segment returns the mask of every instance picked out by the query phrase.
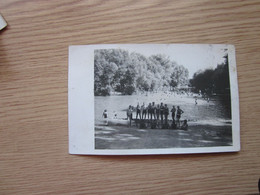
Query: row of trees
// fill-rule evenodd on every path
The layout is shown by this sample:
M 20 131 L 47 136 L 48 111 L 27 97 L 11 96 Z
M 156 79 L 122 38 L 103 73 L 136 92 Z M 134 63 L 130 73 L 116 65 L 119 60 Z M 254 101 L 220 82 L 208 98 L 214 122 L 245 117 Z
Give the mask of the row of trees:
M 210 95 L 214 94 L 212 93 L 229 95 L 230 93 L 229 73 L 228 64 L 228 55 L 226 55 L 225 57 L 224 55 L 225 61 L 221 64 L 220 64 L 214 69 L 207 69 L 203 71 L 199 71 L 193 75 L 193 77 L 190 81 L 191 86 L 193 86 L 196 91 L 196 92 L 200 91 L 203 93 L 207 93 L 205 94 Z
M 163 55 L 159 54 L 148 57 L 135 52 L 129 53 L 128 51 L 120 49 L 101 49 L 99 50 L 95 50 L 94 57 L 94 76 L 95 82 L 94 87 L 95 95 L 109 95 L 113 92 L 118 92 L 125 95 L 130 95 L 135 92 L 140 91 L 155 91 L 160 90 L 164 87 L 171 89 L 179 85 L 186 85 L 188 82 L 188 71 L 183 65 L 179 65 L 175 62 L 170 60 L 168 56 Z

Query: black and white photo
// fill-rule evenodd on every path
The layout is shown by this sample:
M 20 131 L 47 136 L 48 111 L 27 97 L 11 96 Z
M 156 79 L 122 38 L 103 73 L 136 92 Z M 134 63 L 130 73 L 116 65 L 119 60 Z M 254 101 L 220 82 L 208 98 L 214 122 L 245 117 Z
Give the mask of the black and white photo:
M 182 44 L 129 44 L 127 45 L 105 45 L 71 46 L 69 52 L 69 131 L 70 153 L 77 154 L 159 154 L 195 153 L 235 151 L 240 150 L 239 129 L 239 116 L 238 93 L 234 47 L 230 45 Z

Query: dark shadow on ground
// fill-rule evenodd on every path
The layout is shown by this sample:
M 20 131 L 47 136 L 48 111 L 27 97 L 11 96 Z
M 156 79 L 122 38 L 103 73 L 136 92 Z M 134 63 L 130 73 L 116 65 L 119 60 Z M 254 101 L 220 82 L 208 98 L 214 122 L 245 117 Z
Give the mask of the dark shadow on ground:
M 180 148 L 203 147 L 232 146 L 232 130 L 231 125 L 220 126 L 206 125 L 196 125 L 190 126 L 187 131 L 182 130 L 164 129 L 139 129 L 134 127 L 118 126 L 96 126 L 95 131 L 95 148 L 98 149 L 148 149 L 171 148 Z

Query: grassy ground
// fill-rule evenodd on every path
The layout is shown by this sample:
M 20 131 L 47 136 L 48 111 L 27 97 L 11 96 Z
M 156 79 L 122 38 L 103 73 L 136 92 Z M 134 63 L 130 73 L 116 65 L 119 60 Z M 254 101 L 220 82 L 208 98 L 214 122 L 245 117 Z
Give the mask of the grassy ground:
M 95 131 L 95 149 L 142 149 L 165 148 L 177 148 L 200 147 L 227 146 L 232 146 L 232 132 L 231 125 L 227 125 L 223 126 L 203 125 L 190 125 L 187 131 L 182 130 L 160 129 L 139 129 L 134 127 L 120 126 L 96 126 Z

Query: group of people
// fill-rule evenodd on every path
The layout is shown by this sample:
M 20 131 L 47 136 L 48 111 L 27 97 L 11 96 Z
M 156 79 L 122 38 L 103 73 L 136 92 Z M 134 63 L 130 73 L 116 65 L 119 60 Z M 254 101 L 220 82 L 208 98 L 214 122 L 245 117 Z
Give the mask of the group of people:
M 171 116 L 171 117 L 174 122 L 176 118 L 177 122 L 178 121 L 180 120 L 181 116 L 184 112 L 185 111 L 181 110 L 179 106 L 177 106 L 177 110 L 174 105 L 169 112 L 169 110 L 167 104 L 163 104 L 163 103 L 155 105 L 155 102 L 151 102 L 153 103 L 149 103 L 147 107 L 144 102 L 141 107 L 139 104 L 139 102 L 136 107 L 129 105 L 128 109 L 127 110 L 127 119 L 133 119 L 133 113 L 135 110 L 136 114 L 136 118 L 134 119 L 148 119 L 153 120 L 153 119 L 157 120 L 161 119 L 161 121 L 166 120 L 164 121 L 168 121 L 168 117 L 171 111 Z
M 181 116 L 184 112 L 178 105 L 176 110 L 175 106 L 173 106 L 170 111 L 167 105 L 167 104 L 162 103 L 156 105 L 155 102 L 151 102 L 153 103 L 150 103 L 146 106 L 144 102 L 140 107 L 139 102 L 136 107 L 129 105 L 128 109 L 127 110 L 127 118 L 130 122 L 130 126 L 133 119 L 133 113 L 135 110 L 136 114 L 136 115 L 135 119 L 139 119 L 142 121 L 146 119 L 151 120 L 157 121 L 162 120 L 160 125 L 167 126 L 168 126 L 168 118 L 171 111 L 172 127 L 175 128 L 180 127 L 184 125 L 183 129 L 184 128 L 187 129 L 187 121 L 185 122 L 184 120 L 183 125 L 180 125 L 180 120 Z M 157 122 L 155 123 L 153 122 L 152 124 L 157 124 Z
M 167 105 L 168 104 L 161 103 L 156 105 L 155 102 L 151 102 L 153 103 L 150 103 L 146 106 L 144 102 L 140 107 L 139 102 L 136 107 L 129 105 L 129 106 L 126 112 L 127 117 L 127 121 L 128 119 L 130 127 L 133 119 L 133 114 L 135 111 L 135 122 L 139 120 L 140 127 L 140 129 L 143 125 L 145 129 L 146 124 L 148 124 L 153 128 L 167 128 L 169 127 L 169 123 L 168 118 L 171 111 L 171 128 L 176 129 L 182 129 L 187 130 L 188 127 L 187 120 L 183 120 L 182 125 L 180 121 L 181 116 L 184 112 L 178 105 L 176 110 L 175 106 L 173 106 L 170 110 Z M 105 125 L 108 125 L 108 114 L 107 110 L 104 110 L 103 115 L 103 117 L 105 121 Z M 114 119 L 117 119 L 117 114 L 114 110 Z

